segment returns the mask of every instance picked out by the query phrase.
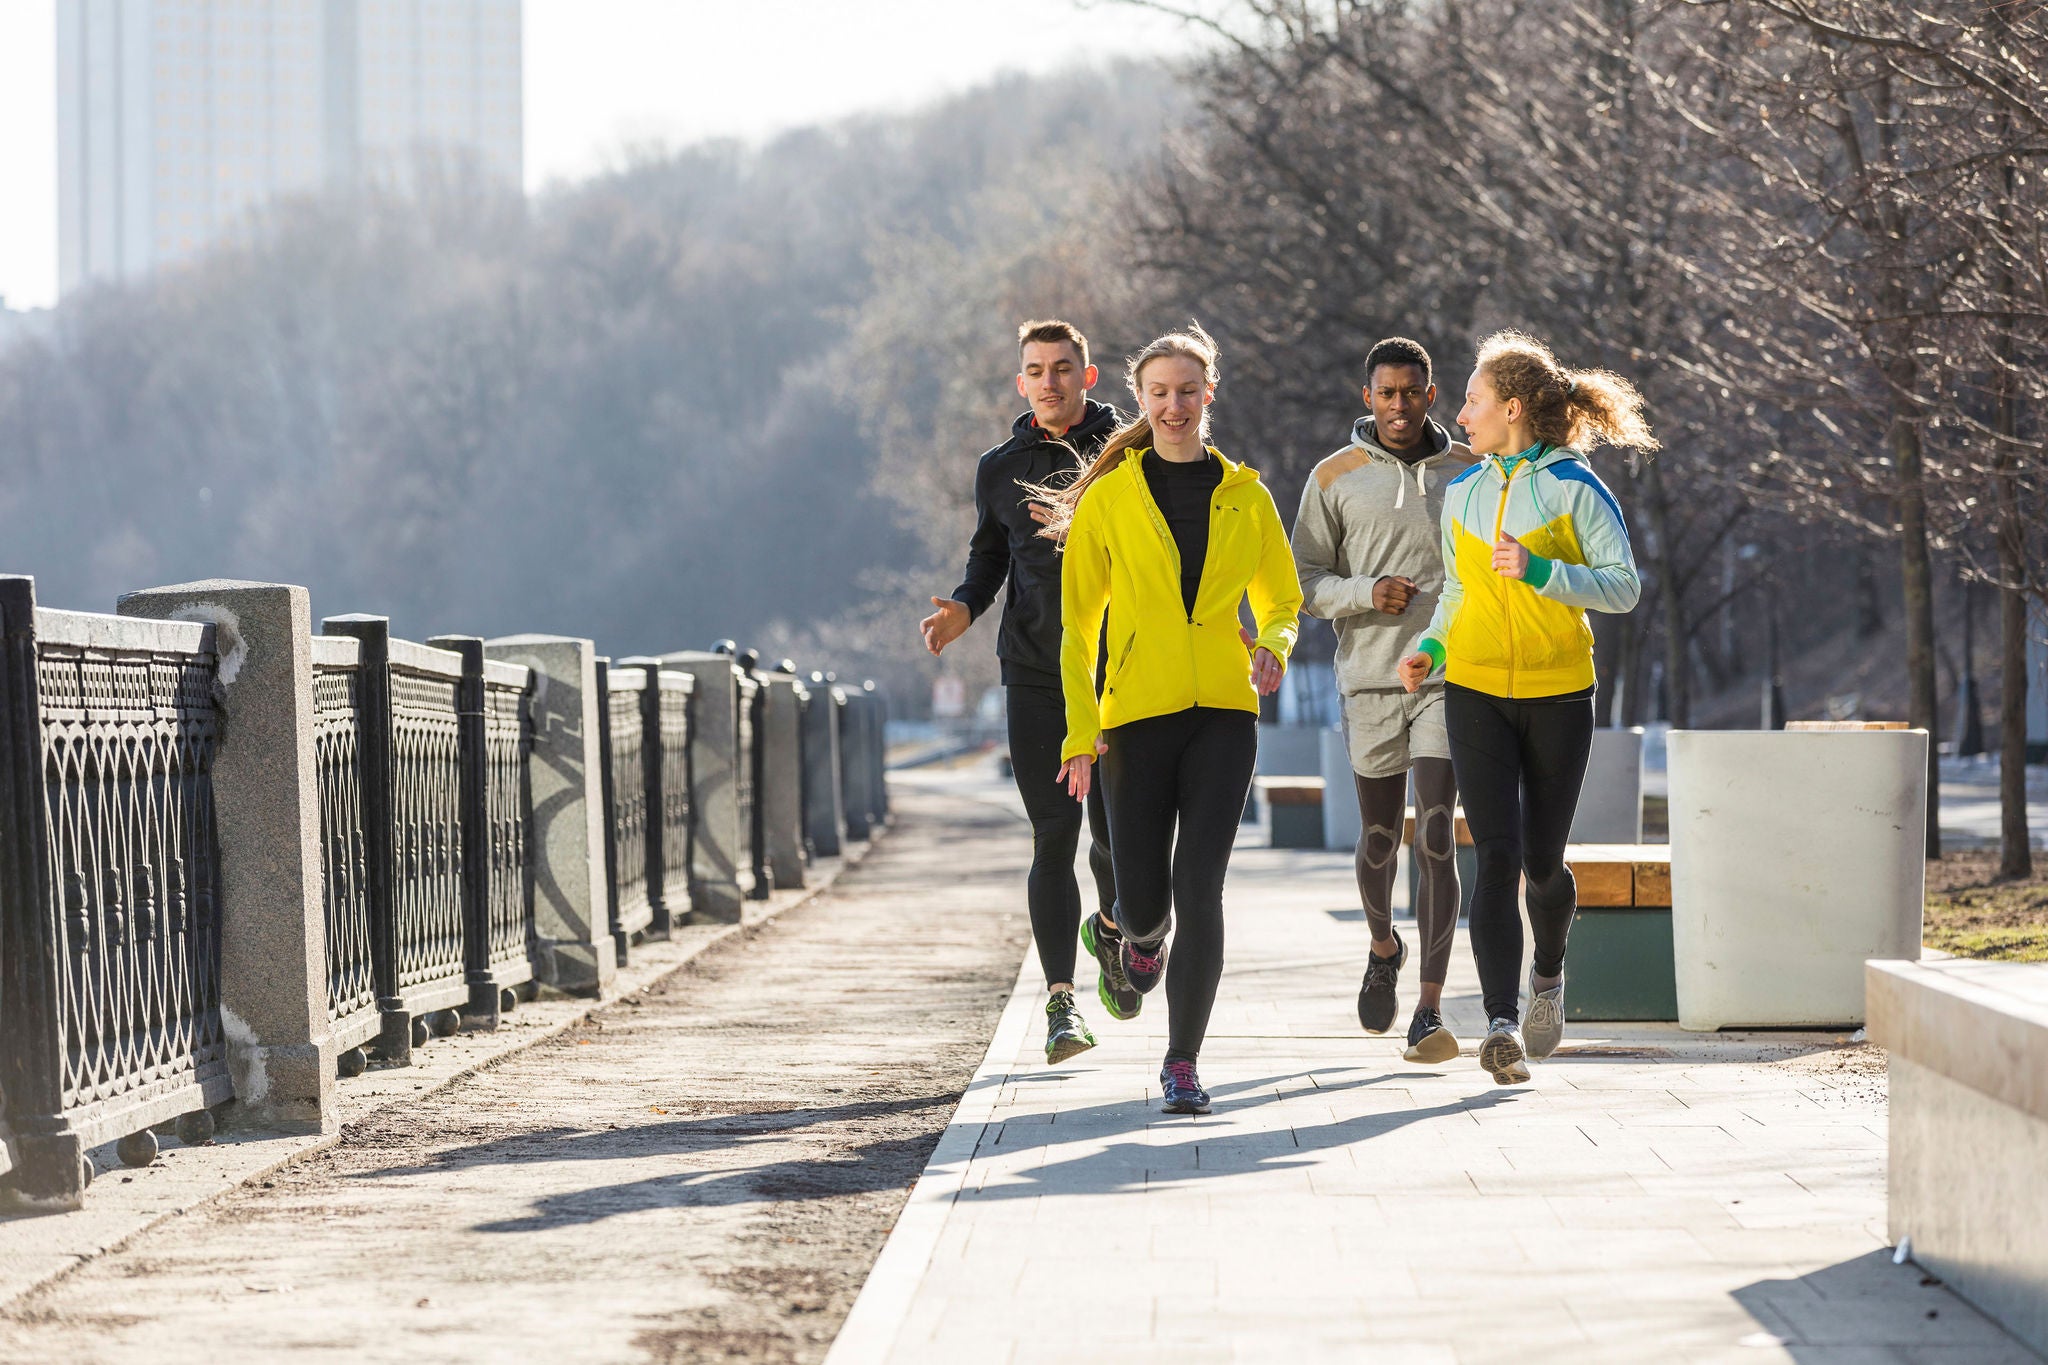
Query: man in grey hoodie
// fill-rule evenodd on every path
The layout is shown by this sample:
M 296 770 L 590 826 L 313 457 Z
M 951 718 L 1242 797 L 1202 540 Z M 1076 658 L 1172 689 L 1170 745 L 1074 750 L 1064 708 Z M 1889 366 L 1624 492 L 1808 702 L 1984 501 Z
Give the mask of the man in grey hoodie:
M 1369 1033 L 1385 1033 L 1398 1016 L 1396 983 L 1409 949 L 1392 923 L 1391 903 L 1398 848 L 1404 831 L 1410 771 L 1414 775 L 1420 872 L 1416 917 L 1421 954 L 1419 1001 L 1409 1030 L 1406 1060 L 1434 1064 L 1458 1056 L 1459 1043 L 1442 1022 L 1440 1004 L 1459 908 L 1455 853 L 1456 790 L 1444 720 L 1442 681 L 1405 693 L 1396 668 L 1419 621 L 1427 621 L 1444 582 L 1440 522 L 1445 487 L 1475 461 L 1469 449 L 1427 414 L 1436 396 L 1429 355 L 1417 342 L 1399 337 L 1381 341 L 1367 354 L 1364 396 L 1371 414 L 1356 421 L 1348 444 L 1318 464 L 1304 489 L 1291 540 L 1308 613 L 1332 621 L 1339 639 L 1335 670 L 1362 819 L 1355 873 L 1373 942 L 1358 1001 L 1360 1023 Z

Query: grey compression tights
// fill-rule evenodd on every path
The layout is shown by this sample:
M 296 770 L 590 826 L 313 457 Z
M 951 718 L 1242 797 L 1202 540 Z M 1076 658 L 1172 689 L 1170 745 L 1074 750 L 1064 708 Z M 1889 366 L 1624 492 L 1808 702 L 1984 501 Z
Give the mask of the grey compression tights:
M 1416 911 L 1421 982 L 1440 985 L 1446 980 L 1459 909 L 1460 890 L 1456 870 L 1454 812 L 1457 793 L 1452 762 L 1446 758 L 1416 758 L 1413 765 L 1417 815 L 1416 855 L 1421 859 Z M 1392 937 L 1391 901 L 1407 804 L 1408 773 L 1376 778 L 1355 776 L 1361 819 L 1361 834 L 1356 853 L 1356 876 L 1370 932 L 1377 942 Z

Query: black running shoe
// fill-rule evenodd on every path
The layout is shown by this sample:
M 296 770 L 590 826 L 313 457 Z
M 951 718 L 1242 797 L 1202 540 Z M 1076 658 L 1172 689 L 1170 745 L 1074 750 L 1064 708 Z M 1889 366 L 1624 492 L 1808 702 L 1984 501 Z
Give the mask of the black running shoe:
M 1404 1060 L 1415 1063 L 1436 1064 L 1448 1061 L 1460 1055 L 1461 1047 L 1459 1039 L 1447 1028 L 1438 1010 L 1418 1006 L 1411 1021 Z
M 1048 1064 L 1057 1064 L 1094 1047 L 1096 1041 L 1078 1011 L 1072 991 L 1060 991 L 1050 995 L 1046 1008 L 1048 1022 L 1045 1049 Z
M 1396 953 L 1391 959 L 1369 952 L 1368 961 L 1357 1003 L 1357 1014 L 1362 1027 L 1369 1033 L 1384 1034 L 1395 1021 L 1398 1007 L 1396 987 L 1399 973 L 1407 958 L 1407 947 L 1395 929 Z
M 1200 1083 L 1193 1061 L 1170 1060 L 1164 1063 L 1160 1075 L 1163 1112 L 1181 1114 L 1206 1114 L 1210 1112 L 1210 1096 Z
M 1140 994 L 1149 993 L 1158 983 L 1165 972 L 1168 952 L 1164 938 L 1149 947 L 1141 947 L 1127 936 L 1122 939 L 1120 947 L 1120 963 L 1129 985 Z
M 1089 915 L 1082 923 L 1080 933 L 1083 946 L 1095 957 L 1099 970 L 1098 995 L 1106 1011 L 1115 1019 L 1128 1020 L 1136 1017 L 1141 1010 L 1142 998 L 1125 975 L 1121 960 L 1122 933 L 1104 922 L 1099 911 Z

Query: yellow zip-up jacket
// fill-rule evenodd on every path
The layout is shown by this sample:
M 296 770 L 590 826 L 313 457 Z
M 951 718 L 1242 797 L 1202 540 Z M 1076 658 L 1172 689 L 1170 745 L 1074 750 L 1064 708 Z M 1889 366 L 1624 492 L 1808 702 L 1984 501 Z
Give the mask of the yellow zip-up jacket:
M 1184 610 L 1179 550 L 1141 472 L 1142 450 L 1135 449 L 1083 493 L 1069 526 L 1062 572 L 1062 678 L 1068 724 L 1061 760 L 1093 754 L 1102 729 L 1199 706 L 1258 712 L 1258 696 L 1250 680 L 1250 653 L 1239 634 L 1239 606 L 1248 599 L 1258 632 L 1253 648 L 1264 647 L 1285 664 L 1296 641 L 1302 596 L 1287 535 L 1269 492 L 1251 467 L 1232 462 L 1211 447 L 1224 472 L 1211 500 L 1208 544 L 1192 613 Z M 1105 611 L 1109 617 L 1107 674 L 1099 703 L 1093 683 Z

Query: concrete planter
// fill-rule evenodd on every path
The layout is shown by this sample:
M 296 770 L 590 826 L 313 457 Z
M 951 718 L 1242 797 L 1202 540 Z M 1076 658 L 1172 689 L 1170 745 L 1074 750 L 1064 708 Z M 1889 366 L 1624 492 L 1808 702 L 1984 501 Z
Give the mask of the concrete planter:
M 1642 842 L 1642 796 L 1643 732 L 1642 728 L 1595 729 L 1584 782 L 1569 837 L 1573 844 L 1637 844 Z
M 1669 737 L 1673 936 L 1679 1021 L 1687 1029 L 1710 1030 L 1733 1026 L 1833 1026 L 1860 1023 L 1865 1018 L 1863 961 L 1919 958 L 1924 891 L 1925 732 L 1828 733 L 1675 731 Z

